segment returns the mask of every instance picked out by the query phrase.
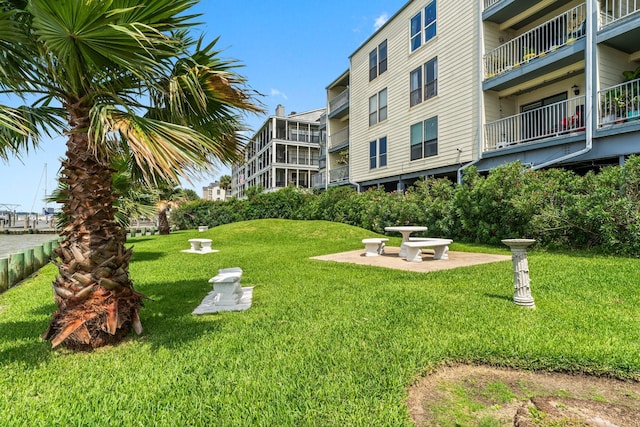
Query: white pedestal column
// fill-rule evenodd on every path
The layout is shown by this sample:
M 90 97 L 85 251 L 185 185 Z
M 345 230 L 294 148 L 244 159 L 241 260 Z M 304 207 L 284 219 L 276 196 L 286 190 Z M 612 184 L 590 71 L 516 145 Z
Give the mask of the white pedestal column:
M 534 300 L 531 294 L 529 272 L 526 248 L 536 241 L 533 239 L 505 239 L 501 242 L 511 248 L 514 274 L 514 285 L 515 289 L 513 301 L 518 305 L 530 308 L 535 308 Z

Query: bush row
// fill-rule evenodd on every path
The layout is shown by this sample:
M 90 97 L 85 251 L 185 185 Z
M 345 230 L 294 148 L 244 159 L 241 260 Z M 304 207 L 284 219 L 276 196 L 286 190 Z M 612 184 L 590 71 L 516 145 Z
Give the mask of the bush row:
M 640 156 L 631 156 L 624 165 L 606 167 L 596 173 L 590 172 L 583 176 L 563 169 L 531 170 L 516 162 L 494 169 L 487 175 L 481 175 L 472 167 L 466 169 L 462 186 L 445 179 L 428 179 L 419 181 L 403 193 L 385 193 L 381 188 L 360 193 L 345 187 L 334 187 L 316 194 L 289 187 L 276 192 L 253 192 L 247 200 L 232 199 L 227 201 L 196 201 L 172 211 L 172 222 L 181 229 L 195 228 L 199 225 L 215 226 L 236 221 L 265 218 L 316 219 L 342 222 L 384 234 L 385 226 L 412 224 L 428 226 L 428 236 L 446 237 L 469 242 L 499 244 L 500 239 L 522 237 L 535 238 L 542 246 L 564 248 L 598 248 L 608 253 L 640 256 Z

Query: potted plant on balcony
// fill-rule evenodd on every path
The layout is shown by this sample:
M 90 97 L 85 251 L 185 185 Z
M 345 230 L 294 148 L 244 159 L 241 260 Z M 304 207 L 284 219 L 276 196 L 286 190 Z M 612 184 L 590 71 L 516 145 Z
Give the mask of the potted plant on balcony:
M 348 149 L 344 149 L 338 152 L 338 158 L 336 162 L 341 165 L 348 165 L 349 163 L 349 151 Z
M 527 62 L 532 59 L 536 57 L 535 49 L 528 47 L 529 48 L 525 48 L 524 54 L 522 58 L 523 62 Z
M 637 120 L 640 116 L 640 95 L 635 96 L 629 100 L 629 104 L 627 112 L 627 119 L 630 120 Z

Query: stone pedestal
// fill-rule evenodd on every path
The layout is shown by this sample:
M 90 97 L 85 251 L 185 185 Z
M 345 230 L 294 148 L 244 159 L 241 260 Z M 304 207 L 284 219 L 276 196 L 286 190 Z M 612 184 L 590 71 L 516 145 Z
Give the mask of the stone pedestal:
M 511 248 L 514 274 L 514 281 L 515 291 L 513 300 L 518 305 L 530 308 L 535 308 L 534 300 L 531 294 L 529 272 L 526 248 L 535 243 L 535 239 L 505 239 L 501 242 Z

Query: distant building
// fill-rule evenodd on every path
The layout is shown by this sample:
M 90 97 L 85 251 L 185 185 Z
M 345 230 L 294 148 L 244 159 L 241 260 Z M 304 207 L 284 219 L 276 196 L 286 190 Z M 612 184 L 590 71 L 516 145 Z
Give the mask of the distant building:
M 241 164 L 234 165 L 232 169 L 232 185 L 231 196 L 243 198 L 247 189 L 256 186 L 260 186 L 266 191 L 273 191 L 290 185 L 300 188 L 311 188 L 314 177 L 318 174 L 320 149 L 320 118 L 325 112 L 325 108 L 318 109 L 300 113 L 293 112 L 286 116 L 284 106 L 278 105 L 276 109 L 276 114 L 268 118 L 247 144 L 245 148 L 245 161 Z
M 202 198 L 205 200 L 226 200 L 227 193 L 225 189 L 221 187 L 219 181 L 215 181 L 202 189 Z

